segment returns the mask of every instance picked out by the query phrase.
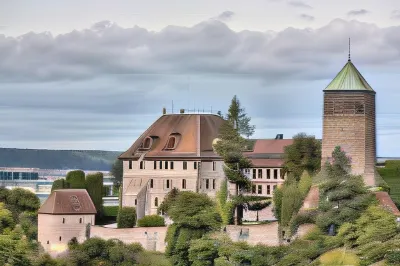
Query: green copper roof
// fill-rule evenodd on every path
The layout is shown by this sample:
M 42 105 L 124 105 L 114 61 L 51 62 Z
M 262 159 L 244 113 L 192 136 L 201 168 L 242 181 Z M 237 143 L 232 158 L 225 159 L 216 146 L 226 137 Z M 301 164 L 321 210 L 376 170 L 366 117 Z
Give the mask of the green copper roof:
M 361 91 L 359 90 L 366 91 L 364 90 L 370 91 L 374 91 L 361 74 L 356 68 L 350 60 L 347 63 L 337 75 L 326 88 L 325 90 L 335 91 L 336 90 L 342 90 Z

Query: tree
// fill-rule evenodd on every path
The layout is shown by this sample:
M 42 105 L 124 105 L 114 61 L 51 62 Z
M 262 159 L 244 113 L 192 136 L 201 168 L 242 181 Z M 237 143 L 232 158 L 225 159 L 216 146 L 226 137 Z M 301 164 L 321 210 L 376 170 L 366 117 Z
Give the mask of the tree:
M 114 177 L 114 185 L 119 188 L 119 187 L 122 183 L 123 179 L 123 161 L 118 159 L 117 159 L 112 166 L 111 171 L 111 173 Z
M 85 175 L 84 171 L 80 170 L 75 170 L 67 173 L 66 177 L 66 181 L 69 185 L 69 188 L 74 189 L 85 189 Z
M 331 225 L 338 227 L 339 226 L 346 222 L 354 222 L 373 201 L 374 197 L 373 194 L 368 191 L 363 182 L 362 176 L 359 176 L 350 174 L 350 160 L 338 145 L 332 153 L 332 158 L 331 162 L 326 162 L 324 174 L 322 182 L 319 186 L 320 193 L 319 212 L 316 221 L 321 230 L 326 232 Z
M 248 138 L 253 135 L 255 130 L 255 126 L 254 125 L 250 125 L 251 118 L 247 116 L 243 107 L 242 108 L 240 102 L 238 99 L 236 95 L 235 95 L 232 100 L 229 109 L 228 108 L 227 120 L 229 120 L 235 129 L 237 129 L 238 133 L 247 137 Z
M 291 172 L 295 177 L 298 180 L 304 171 L 307 170 L 311 175 L 316 173 L 320 169 L 321 165 L 321 144 L 319 140 L 316 140 L 314 136 L 309 136 L 304 133 L 299 133 L 293 137 L 293 144 L 285 147 L 284 156 L 284 163 L 283 168 L 285 172 Z
M 53 182 L 52 186 L 51 191 L 61 189 L 69 188 L 69 184 L 64 180 L 66 179 L 60 178 L 62 179 L 58 179 Z
M 101 216 L 103 213 L 103 198 L 102 200 L 103 194 L 103 173 L 100 172 L 92 174 L 88 174 L 86 177 L 86 189 L 92 200 L 96 208 L 97 212 L 97 214 Z
M 165 241 L 168 243 L 166 251 L 166 255 L 171 258 L 172 265 L 190 265 L 189 254 L 190 243 L 192 240 L 199 239 L 207 233 L 219 230 L 221 225 L 221 218 L 216 209 L 215 203 L 206 195 L 188 191 L 178 192 L 170 201 L 166 210 L 166 214 L 175 222 L 168 227 L 167 235 Z

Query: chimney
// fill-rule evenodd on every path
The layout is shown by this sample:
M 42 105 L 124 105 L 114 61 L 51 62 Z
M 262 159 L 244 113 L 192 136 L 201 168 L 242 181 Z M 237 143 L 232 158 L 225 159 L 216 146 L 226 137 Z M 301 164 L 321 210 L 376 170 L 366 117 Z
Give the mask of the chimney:
M 283 139 L 283 134 L 277 134 L 275 139 Z
M 180 113 L 183 114 L 185 113 L 185 110 L 184 109 L 180 109 Z
M 164 116 L 166 113 L 166 108 L 164 106 L 162 110 L 163 114 Z

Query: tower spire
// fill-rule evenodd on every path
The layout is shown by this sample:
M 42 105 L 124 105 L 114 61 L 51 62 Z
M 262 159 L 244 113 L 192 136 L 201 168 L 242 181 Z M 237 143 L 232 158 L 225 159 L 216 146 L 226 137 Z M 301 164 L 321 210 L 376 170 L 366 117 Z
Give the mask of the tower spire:
M 351 59 L 351 52 L 350 47 L 351 49 L 350 37 L 349 40 L 349 47 L 348 60 L 350 63 Z

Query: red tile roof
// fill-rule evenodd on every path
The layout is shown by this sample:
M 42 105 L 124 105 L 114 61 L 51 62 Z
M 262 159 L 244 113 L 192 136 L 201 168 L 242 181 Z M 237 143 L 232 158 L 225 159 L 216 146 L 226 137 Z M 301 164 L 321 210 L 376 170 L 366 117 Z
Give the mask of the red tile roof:
M 60 190 L 54 190 L 37 212 L 40 214 L 96 214 L 97 212 L 95 207 L 86 189 L 62 189 Z
M 265 154 L 283 154 L 284 152 L 284 147 L 293 144 L 293 139 L 258 139 L 254 145 L 253 151 L 251 152 L 247 152 L 244 154 L 260 154 L 258 153 Z
M 252 163 L 254 167 L 282 167 L 284 160 L 282 159 L 259 159 L 253 158 L 249 160 L 252 162 Z

